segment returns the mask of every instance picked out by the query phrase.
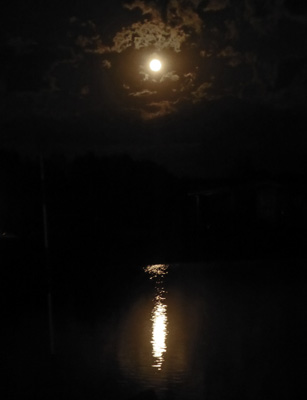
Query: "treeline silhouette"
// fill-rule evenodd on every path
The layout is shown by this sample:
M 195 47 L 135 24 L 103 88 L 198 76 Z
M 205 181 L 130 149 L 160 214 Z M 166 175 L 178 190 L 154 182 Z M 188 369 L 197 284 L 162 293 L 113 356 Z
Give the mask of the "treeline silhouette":
M 166 246 L 169 250 L 174 244 L 174 236 L 178 237 L 178 217 L 186 191 L 185 183 L 174 177 L 163 168 L 149 161 L 135 161 L 127 156 L 98 157 L 92 153 L 69 160 L 63 156 L 54 156 L 44 160 L 42 166 L 39 159 L 23 158 L 18 154 L 2 151 L 0 155 L 1 205 L 0 229 L 10 235 L 14 235 L 29 246 L 42 245 L 44 234 L 43 220 L 42 216 L 43 190 L 46 204 L 49 242 L 52 253 L 66 253 L 73 257 L 76 252 L 86 254 L 88 258 L 99 256 L 101 260 L 113 260 L 130 257 L 138 261 L 145 253 L 149 259 L 164 257 Z M 44 185 L 41 179 L 42 167 L 45 175 Z
M 200 180 L 176 177 L 160 166 L 148 160 L 135 160 L 126 155 L 103 157 L 90 153 L 70 159 L 63 155 L 53 155 L 44 159 L 25 157 L 11 151 L 2 150 L 0 154 L 0 230 L 2 247 L 8 247 L 8 241 L 14 241 L 30 252 L 43 252 L 44 243 L 43 202 L 46 202 L 49 254 L 56 265 L 63 264 L 66 268 L 82 262 L 93 266 L 102 263 L 134 265 L 138 263 L 192 261 L 198 258 L 219 257 L 232 252 L 237 257 L 247 257 L 253 243 L 259 242 L 268 234 L 273 238 L 282 231 L 284 237 L 282 247 L 293 241 L 293 237 L 299 232 L 301 241 L 305 236 L 307 217 L 307 175 L 285 174 L 273 179 L 269 172 L 255 169 L 249 161 L 239 160 L 230 177 L 217 180 Z M 43 171 L 45 179 L 43 183 L 41 177 Z M 249 257 L 256 256 L 254 251 Z
M 307 220 L 307 180 L 305 175 L 300 176 L 286 175 L 275 180 L 265 171 L 259 171 L 241 163 L 231 178 L 216 180 L 201 180 L 176 177 L 157 164 L 144 160 L 137 161 L 126 155 L 103 157 L 91 153 L 70 159 L 62 155 L 49 156 L 44 159 L 27 157 L 3 149 L 0 153 L 0 240 L 2 293 L 11 294 L 17 289 L 19 297 L 11 301 L 10 314 L 14 311 L 14 304 L 19 307 L 25 293 L 37 293 L 33 299 L 35 306 L 46 303 L 43 299 L 47 290 L 48 280 L 46 265 L 51 267 L 53 285 L 59 309 L 71 298 L 77 304 L 75 308 L 87 318 L 101 302 L 96 296 L 113 291 L 112 304 L 121 299 L 127 286 L 133 283 L 143 266 L 153 263 L 170 263 L 214 260 L 224 258 L 245 259 L 287 257 L 293 258 L 306 256 Z M 47 216 L 48 252 L 44 247 L 43 197 L 46 204 Z M 41 178 L 43 171 L 45 176 L 44 185 Z

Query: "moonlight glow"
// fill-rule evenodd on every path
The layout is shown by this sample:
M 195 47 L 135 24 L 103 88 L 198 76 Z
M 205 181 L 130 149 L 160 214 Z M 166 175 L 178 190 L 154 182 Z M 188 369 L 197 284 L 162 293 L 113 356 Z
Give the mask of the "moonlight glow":
M 149 65 L 151 70 L 155 72 L 161 71 L 160 70 L 162 66 L 161 62 L 159 62 L 161 61 L 157 59 L 153 59 L 151 60 Z

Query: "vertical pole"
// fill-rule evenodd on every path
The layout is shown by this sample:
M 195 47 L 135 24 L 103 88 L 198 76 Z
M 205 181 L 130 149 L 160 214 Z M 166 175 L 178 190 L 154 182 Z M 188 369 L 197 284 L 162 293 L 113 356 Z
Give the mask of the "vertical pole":
M 196 225 L 199 226 L 200 222 L 200 195 L 198 194 L 196 194 Z
M 54 333 L 53 318 L 52 295 L 52 284 L 51 269 L 49 257 L 49 243 L 48 236 L 47 213 L 46 202 L 45 183 L 45 179 L 44 162 L 42 154 L 40 154 L 40 174 L 41 178 L 42 198 L 43 223 L 44 231 L 44 240 L 45 258 L 48 286 L 47 298 L 48 306 L 48 314 L 49 336 L 49 341 L 50 351 L 51 355 L 54 355 L 55 351 Z
M 196 234 L 194 239 L 195 247 L 195 252 L 199 258 L 200 254 L 201 242 L 201 238 L 200 236 L 201 232 L 200 225 L 201 227 L 200 218 L 200 195 L 198 194 L 196 194 L 196 219 L 195 230 Z

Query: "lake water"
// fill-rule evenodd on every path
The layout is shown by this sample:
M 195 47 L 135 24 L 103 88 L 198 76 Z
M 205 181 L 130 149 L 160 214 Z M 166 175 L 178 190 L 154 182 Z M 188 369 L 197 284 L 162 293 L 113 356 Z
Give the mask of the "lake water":
M 103 322 L 97 319 L 90 329 L 72 323 L 69 335 L 80 338 L 74 351 L 79 352 L 83 364 L 81 368 L 88 374 L 90 370 L 93 376 L 88 378 L 95 385 L 101 376 L 99 390 L 105 393 L 105 398 L 129 399 L 138 396 L 155 396 L 159 399 L 237 399 L 284 398 L 291 395 L 297 398 L 302 382 L 302 372 L 301 363 L 305 364 L 304 354 L 306 326 L 305 312 L 306 288 L 303 269 L 304 263 L 299 266 L 294 263 L 254 262 L 206 264 L 156 264 L 140 269 L 140 277 L 127 288 L 123 304 Z
M 153 264 L 140 267 L 132 279 L 125 279 L 119 288 L 116 281 L 104 283 L 103 291 L 99 292 L 102 283 L 98 279 L 86 295 L 80 293 L 79 304 L 74 296 L 74 303 L 61 312 L 59 304 L 55 306 L 55 324 L 56 354 L 53 358 L 51 369 L 41 365 L 42 360 L 34 351 L 34 337 L 43 334 L 37 328 L 37 323 L 26 317 L 15 336 L 21 336 L 11 348 L 11 369 L 17 377 L 16 364 L 21 371 L 28 370 L 27 378 L 22 387 L 25 395 L 31 393 L 36 398 L 46 398 L 46 391 L 52 398 L 117 399 L 240 399 L 305 398 L 306 314 L 306 294 L 305 261 L 263 261 L 217 262 L 197 264 Z M 84 313 L 93 315 L 86 321 L 71 310 L 80 307 L 80 301 L 84 306 Z M 32 350 L 28 348 L 29 337 L 33 339 Z M 41 369 L 49 374 L 47 378 L 42 376 Z

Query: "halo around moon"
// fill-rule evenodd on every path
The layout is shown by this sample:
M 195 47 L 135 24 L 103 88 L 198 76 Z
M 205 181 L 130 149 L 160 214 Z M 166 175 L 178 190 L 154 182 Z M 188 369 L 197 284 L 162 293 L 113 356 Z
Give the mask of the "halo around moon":
M 161 70 L 162 65 L 160 60 L 155 58 L 151 60 L 149 64 L 150 69 L 154 72 L 157 72 Z

